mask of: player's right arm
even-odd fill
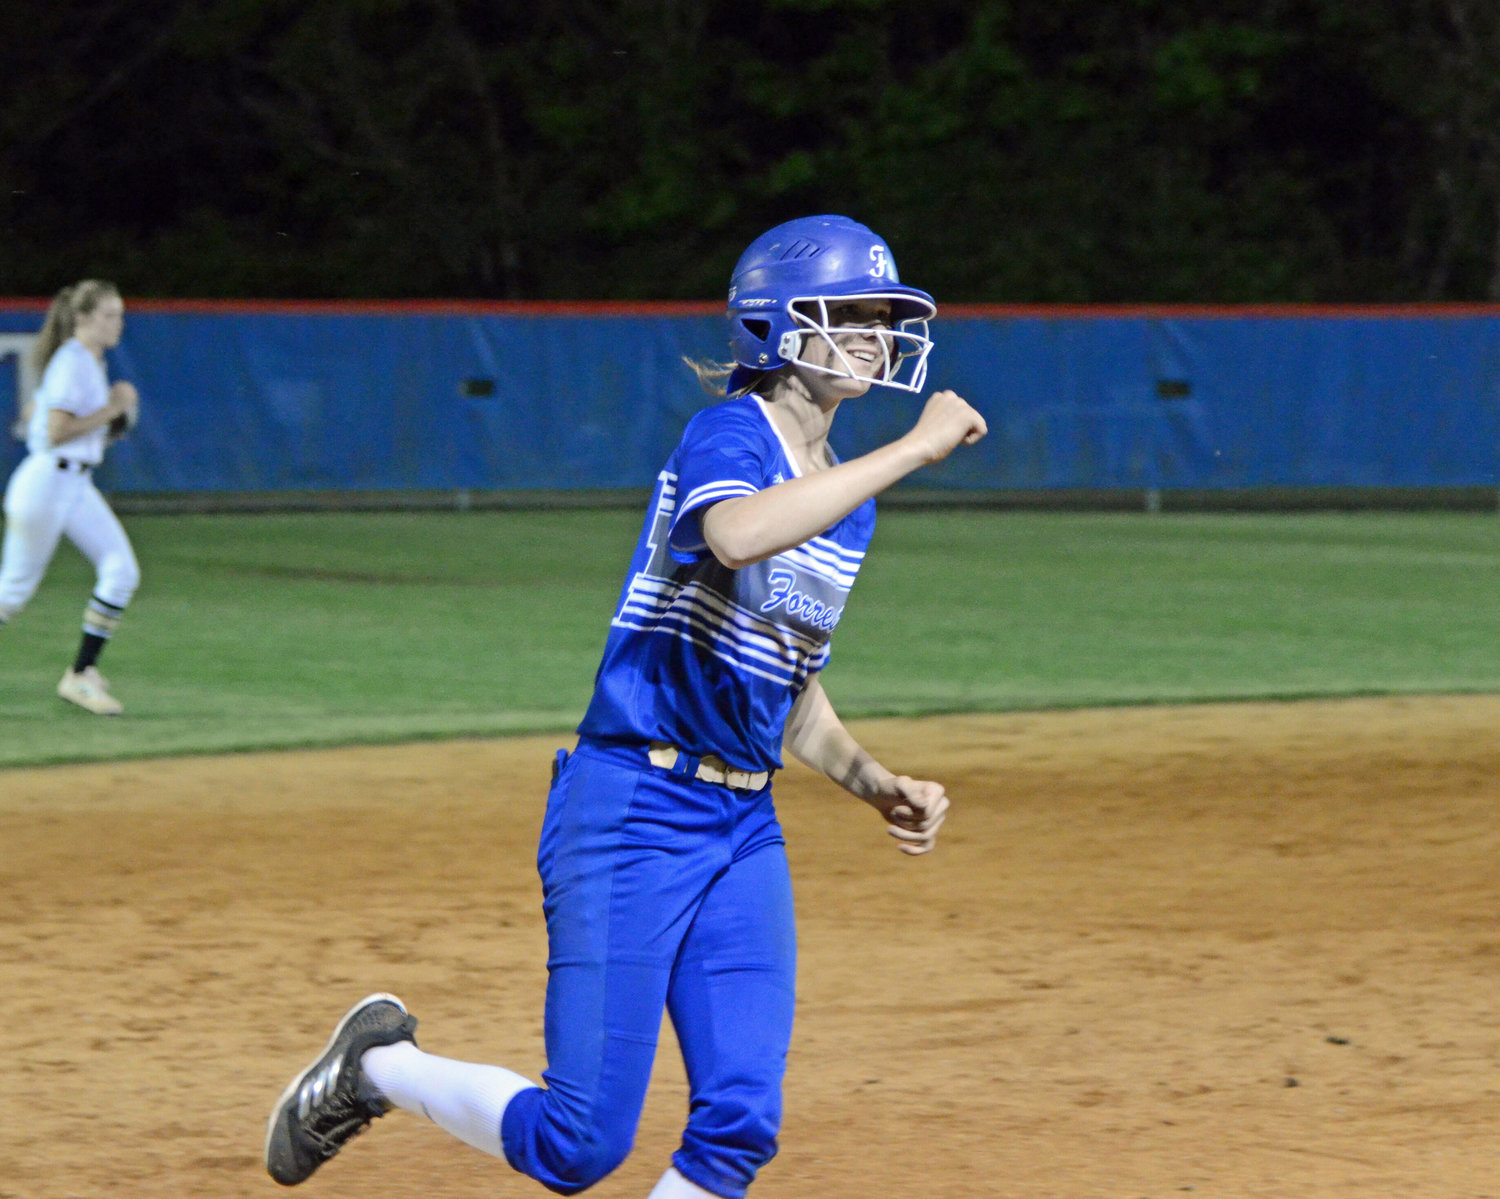
[[[138,403],[138,393],[132,384],[122,381],[111,386],[108,399],[104,407],[86,416],[78,416],[59,407],[49,409],[47,429],[50,445],[55,446],[71,440],[109,423],[119,416],[133,413]]]
[[[758,562],[801,544],[823,532],[863,503],[918,468],[943,459],[959,445],[976,443],[988,431],[983,417],[953,391],[934,392],[913,428],[900,438],[872,452],[829,469],[798,477],[748,495],[719,500],[706,510],[701,519],[703,538],[719,561],[734,570]]]

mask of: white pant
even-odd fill
[[[97,576],[95,596],[118,609],[127,606],[140,581],[139,565],[124,529],[89,475],[59,468],[57,457],[50,453],[32,453],[16,468],[5,491],[4,509],[6,520],[0,575],[0,620],[13,615],[33,597],[63,535],[73,542],[95,568]]]

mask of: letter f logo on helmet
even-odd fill
[[[872,278],[887,278],[892,277],[888,253],[884,245],[877,243],[869,247],[869,255],[872,261],[869,273]]]

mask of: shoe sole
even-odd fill
[[[69,701],[68,702],[73,703],[90,714],[106,718],[114,718],[122,715],[122,710],[106,710],[102,711],[91,708],[84,704]]]
[[[107,717],[122,715],[123,706],[110,707],[101,709],[92,706],[84,699],[59,692],[59,698],[92,714]]]
[[[295,1100],[297,1092],[305,1080],[332,1049],[349,1023],[360,1011],[376,1002],[389,1002],[408,1015],[408,1010],[399,998],[389,993],[373,993],[361,999],[348,1010],[335,1027],[326,1045],[298,1075],[283,1090],[268,1119],[263,1158],[265,1165],[269,1170],[271,1153],[271,1141],[283,1112],[289,1103]]]

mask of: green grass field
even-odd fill
[[[71,547],[64,545],[34,603],[0,633],[0,765],[569,729],[581,714],[640,516],[610,509],[560,512],[362,513],[127,517],[146,580],[102,666],[128,710],[121,720],[97,719],[60,702],[52,690],[74,650],[91,572]],[[877,538],[836,638],[824,684],[845,716],[1240,698],[1500,690],[1500,519],[1492,514],[1145,515],[894,509],[883,513]]]

